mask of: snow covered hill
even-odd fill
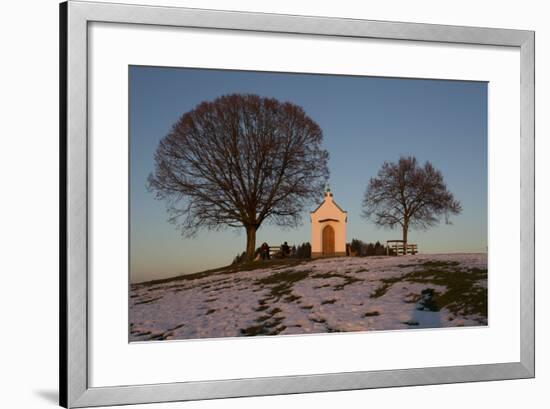
[[[130,293],[130,341],[136,341],[314,333],[487,325],[487,254],[437,254],[396,257],[346,257],[310,260],[282,260],[264,264],[258,261],[251,266],[231,267],[190,275],[132,285]]]

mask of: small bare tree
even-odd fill
[[[156,193],[156,198],[168,201],[169,221],[178,225],[186,236],[193,236],[201,228],[219,230],[227,227],[244,228],[247,234],[246,254],[249,261],[254,257],[257,230],[265,220],[280,226],[294,226],[300,223],[303,210],[321,194],[323,184],[328,177],[328,152],[321,147],[323,136],[320,127],[306,115],[302,108],[294,104],[248,94],[235,94],[220,97],[210,102],[202,102],[192,110],[182,115],[169,132],[160,142],[155,155],[155,168],[148,180],[149,189]]]
[[[430,162],[426,162],[423,167],[419,166],[415,157],[401,157],[397,163],[385,162],[379,171],[376,178],[371,178],[363,198],[363,217],[372,220],[375,224],[393,229],[397,226],[401,226],[405,255],[407,250],[408,229],[414,227],[422,229],[426,229],[439,223],[441,217],[444,216],[446,224],[450,224],[449,218],[451,214],[459,214],[462,210],[460,202],[454,199],[453,194],[448,191],[441,172],[433,167]]]

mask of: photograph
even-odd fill
[[[434,0],[373,2],[130,0],[32,0],[4,2],[1,97],[5,103],[1,122],[2,226],[2,337],[0,409],[104,408],[201,409],[361,408],[371,406],[423,409],[432,403],[446,408],[549,408],[550,356],[544,349],[550,339],[550,250],[550,137],[550,26],[544,2],[471,1],[452,4]]]
[[[129,342],[133,342],[424,329],[488,326],[488,83],[483,81],[402,78],[304,73],[129,65],[128,69],[129,151],[128,179],[129,295]]]

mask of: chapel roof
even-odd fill
[[[325,188],[323,201],[312,211],[309,213],[312,214],[316,212],[325,204],[327,196],[328,197],[333,197],[333,195],[328,184],[327,184]],[[343,213],[347,213],[347,211],[343,210],[332,198],[332,203]]]

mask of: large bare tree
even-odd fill
[[[406,255],[409,228],[426,229],[439,223],[442,216],[449,225],[449,215],[458,214],[462,211],[461,203],[448,191],[441,172],[433,167],[430,162],[426,162],[423,166],[419,166],[415,157],[401,157],[397,163],[384,162],[376,177],[370,179],[363,201],[363,216],[378,225],[392,229],[399,226],[402,228],[402,238]]]
[[[228,227],[245,228],[247,236],[246,252],[248,261],[253,259],[256,245],[256,230],[266,221],[282,226],[294,226],[300,223],[303,210],[321,194],[323,184],[328,177],[328,152],[321,147],[323,136],[321,128],[298,105],[249,94],[234,94],[219,97],[213,101],[202,102],[192,110],[182,115],[169,132],[160,142],[155,155],[155,168],[148,180],[148,185],[158,199],[167,201],[170,220],[178,226],[186,236],[193,236],[200,229],[218,230]]]

